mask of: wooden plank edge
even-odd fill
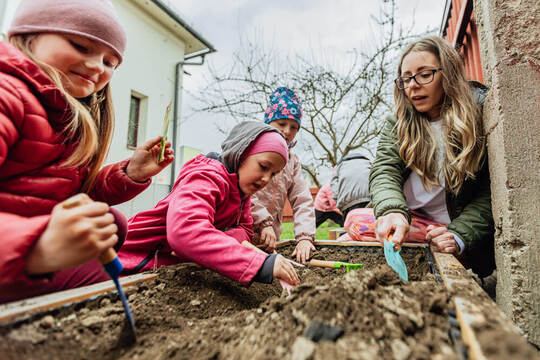
[[[322,245],[345,246],[376,246],[383,247],[379,242],[357,241],[342,241],[326,239],[321,240],[315,240],[315,245]],[[404,247],[419,247],[424,248],[430,246],[425,243],[419,243],[407,242],[402,245]],[[277,242],[276,247],[278,248],[282,246],[288,245],[297,242],[293,239],[284,239],[286,240],[281,240]]]
[[[480,323],[486,320],[471,312],[472,304],[463,297],[455,296],[453,300],[456,310],[457,319],[460,326],[463,342],[467,347],[470,360],[485,360],[486,358],[482,350],[472,326],[473,323]],[[443,282],[448,291],[453,293],[455,285],[460,285],[479,286],[467,273],[465,269],[459,261],[453,255],[439,252],[433,252],[434,259],[443,280]]]
[[[112,280],[102,282],[82,287],[52,293],[22,300],[0,305],[0,322],[6,322],[20,315],[37,311],[47,310],[71,303],[83,300],[115,290],[117,290]],[[123,288],[135,285],[141,282],[149,281],[156,278],[158,274],[152,273],[141,273],[120,278],[120,282]]]
[[[484,321],[484,319],[474,315],[467,311],[471,306],[472,304],[464,298],[459,297],[455,297],[454,300],[458,322],[460,326],[463,342],[467,345],[469,358],[471,360],[487,360],[486,356],[484,355],[472,325],[474,323],[479,323]]]
[[[432,252],[445,286],[451,294],[462,292],[463,288],[469,290],[470,299],[464,296],[456,295],[452,299],[455,305],[457,318],[460,325],[463,341],[468,349],[468,355],[471,360],[483,360],[487,359],[478,340],[477,328],[485,324],[497,325],[497,327],[506,331],[510,334],[514,334],[522,338],[526,344],[527,341],[515,326],[506,316],[498,306],[472,277],[458,260],[452,254],[448,254],[437,252]],[[488,313],[490,318],[486,319]],[[471,301],[473,296],[475,301]]]
[[[374,247],[372,246],[382,247],[382,244],[376,241],[375,242],[361,241],[348,241],[326,240],[315,240],[315,244],[317,245],[352,246],[359,246]],[[402,247],[420,247],[424,248],[428,246],[428,244],[422,243],[415,243],[407,242],[402,245]]]

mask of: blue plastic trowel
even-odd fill
[[[123,269],[123,266],[119,260],[116,251],[112,248],[110,248],[100,255],[99,259],[104,268],[114,283],[116,287],[123,306],[125,315],[129,325],[128,330],[130,333],[130,342],[136,341],[136,335],[134,318],[131,309],[119,280],[119,276]]]
[[[135,342],[136,340],[135,324],[132,312],[121,285],[119,281],[119,276],[123,269],[123,266],[119,260],[116,252],[113,248],[109,248],[99,256],[99,260],[114,283],[122,303],[128,324],[128,331],[129,333],[128,342]],[[62,207],[66,209],[69,209],[86,203],[88,198],[83,194],[78,194],[63,202]]]
[[[408,274],[406,266],[400,254],[401,249],[399,248],[396,250],[395,248],[397,244],[391,241],[384,239],[384,252],[386,260],[389,266],[398,274],[400,278],[404,283],[408,283]],[[391,236],[388,237],[391,239]]]

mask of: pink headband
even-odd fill
[[[22,0],[16,12],[8,33],[8,38],[20,34],[43,33],[62,33],[82,36],[101,43],[111,48],[118,57],[120,62],[126,46],[126,35],[116,15],[115,10],[110,0]]]
[[[268,131],[270,132],[265,132],[258,136],[245,151],[242,157],[244,159],[251,155],[266,152],[274,152],[280,154],[283,158],[286,164],[288,161],[288,148],[284,137],[280,134],[274,131]]]

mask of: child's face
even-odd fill
[[[119,62],[112,49],[104,45],[81,36],[53,33],[44,33],[36,36],[31,43],[31,48],[32,52],[37,59],[57,69],[62,75],[62,83],[68,93],[76,98],[83,98],[93,94],[104,88],[111,78],[115,69]]]
[[[274,127],[281,131],[285,138],[287,143],[288,144],[292,143],[295,137],[298,132],[300,127],[298,123],[294,120],[290,119],[279,119],[271,122],[268,124]]]
[[[414,79],[410,82],[409,87],[404,90],[407,97],[418,112],[425,113],[432,119],[439,117],[444,91],[442,85],[442,78],[440,70],[434,73],[428,71],[422,72],[424,70],[435,69],[440,68],[440,63],[436,56],[430,52],[425,51],[412,52],[405,56],[402,62],[402,72],[401,76],[411,76],[417,74],[417,78],[424,76],[428,79],[419,80],[422,81],[433,80],[426,84],[418,84]]]
[[[243,193],[250,196],[265,187],[274,175],[281,171],[285,165],[285,162],[283,158],[280,154],[273,152],[264,152],[248,156],[240,165],[238,170],[239,186]]]

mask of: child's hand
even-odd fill
[[[271,253],[273,252],[276,246],[277,239],[274,231],[272,226],[268,226],[264,228],[263,228],[261,232],[260,241],[260,245],[264,245],[263,246],[266,252]]]
[[[292,256],[296,256],[297,261],[305,264],[310,257],[310,252],[316,250],[316,249],[310,240],[302,240],[300,241],[299,241],[294,251],[291,255]]]
[[[458,253],[459,248],[453,234],[449,232],[447,228],[443,226],[437,227],[433,225],[429,225],[426,229],[427,231],[426,240],[440,252],[447,253]]]
[[[296,272],[294,268],[290,262],[285,259],[282,255],[277,255],[274,263],[273,274],[274,278],[283,280],[292,285],[299,285],[300,281]]]
[[[38,240],[26,259],[26,273],[31,274],[43,274],[73,267],[84,263],[98,256],[105,250],[113,246],[117,241],[117,227],[114,221],[114,217],[109,211],[109,207],[106,203],[92,201],[86,194],[78,194],[57,205],[53,209],[48,226]],[[70,208],[63,207],[75,198],[79,199],[81,205]]]
[[[167,141],[165,144],[164,160],[158,164],[158,159],[161,146],[160,143],[162,138],[160,135],[159,137],[149,140],[137,148],[131,158],[126,170],[128,176],[133,180],[139,182],[143,182],[160,172],[171,163],[174,159],[173,151],[171,147],[171,143]]]

